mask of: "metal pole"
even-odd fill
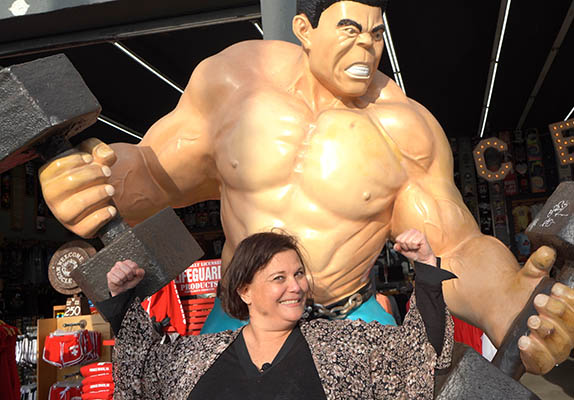
[[[264,39],[269,40],[281,40],[299,44],[299,42],[292,32],[292,20],[296,13],[296,0],[260,0],[264,35]]]
[[[129,135],[138,139],[141,140],[143,139],[143,135],[124,125],[101,114],[100,115],[97,119],[101,122],[118,130]]]
[[[184,88],[179,85],[175,82],[163,74],[157,69],[123,44],[114,40],[112,44],[135,61],[152,73],[169,85],[181,94],[184,92]]]
[[[491,99],[494,87],[499,60],[501,50],[511,3],[511,0],[502,0],[500,4],[498,20],[492,51],[488,77],[479,125],[478,134],[481,139],[486,128]]]

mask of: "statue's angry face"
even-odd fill
[[[309,31],[307,42],[304,46],[308,54],[311,71],[318,80],[336,96],[345,97],[356,97],[365,94],[371,82],[379,63],[384,44],[383,39],[384,28],[381,8],[350,1],[340,1],[332,5],[322,13],[317,27]]]

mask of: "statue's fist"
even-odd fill
[[[565,360],[574,346],[574,290],[560,283],[555,283],[549,296],[544,294],[537,295],[534,299],[534,306],[539,314],[529,317],[527,324],[531,334],[521,337],[518,343],[521,353],[521,358],[528,372],[539,374],[545,374],[557,364]],[[546,275],[553,264],[555,259],[555,251],[547,246],[543,246],[533,253],[520,272],[524,278],[538,278]]]
[[[96,234],[97,230],[116,215],[117,211],[111,204],[111,198],[114,194],[114,187],[106,183],[111,173],[110,167],[116,160],[116,156],[110,147],[97,139],[88,139],[80,144],[77,149],[50,161],[40,168],[39,177],[44,197],[47,204],[57,219],[68,229],[82,237],[92,237]]]

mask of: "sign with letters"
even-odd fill
[[[185,296],[212,293],[216,292],[217,285],[221,277],[221,259],[215,259],[213,260],[202,260],[194,263],[178,276],[175,280],[176,285],[180,296]]]
[[[550,134],[553,140],[555,151],[560,165],[574,164],[574,136],[574,118],[569,120],[555,123],[549,125]]]
[[[473,152],[473,155],[478,176],[490,182],[500,181],[505,179],[506,175],[510,174],[512,167],[512,163],[506,162],[501,163],[496,171],[492,171],[488,169],[486,164],[485,153],[487,149],[493,149],[500,152],[506,152],[508,148],[507,144],[500,139],[494,138],[487,138],[478,143]]]

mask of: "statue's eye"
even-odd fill
[[[345,32],[350,35],[357,35],[359,33],[357,28],[353,27],[354,26],[349,26],[344,29]]]

